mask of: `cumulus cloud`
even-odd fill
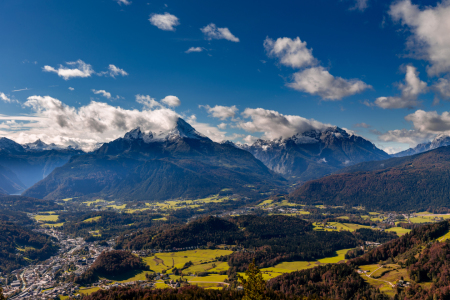
[[[368,6],[368,4],[369,0],[355,0],[355,4],[349,9],[354,10],[364,11]]]
[[[158,108],[162,108],[163,106],[157,101],[153,98],[148,95],[139,95],[139,94],[135,96],[136,98],[136,102],[143,105],[145,108],[149,109]]]
[[[72,91],[75,89],[72,87],[67,88]]]
[[[181,102],[178,97],[170,95],[162,99],[161,102],[171,107],[176,107],[180,106]]]
[[[169,31],[175,31],[175,26],[176,26],[180,25],[179,20],[176,16],[166,12],[167,13],[161,14],[153,14],[151,15],[149,20],[151,24],[162,30]]]
[[[278,58],[281,64],[291,67],[296,68],[300,68],[317,64],[317,61],[312,54],[312,49],[308,49],[306,42],[302,42],[298,36],[295,40],[286,37],[282,38],[279,38],[275,41],[267,36],[264,42],[264,47],[269,57],[274,57]]]
[[[232,140],[236,139],[240,137],[240,135],[235,135],[229,136],[228,137],[226,132],[220,130],[215,126],[211,126],[210,124],[206,123],[199,123],[195,115],[191,115],[185,120],[198,131],[208,137],[212,140],[216,142],[220,142],[226,140]]]
[[[112,96],[111,93],[107,92],[104,90],[98,90],[92,89],[92,92],[95,94],[100,94],[104,97],[108,99],[111,99]]]
[[[226,130],[227,124],[225,123],[220,123],[217,127],[220,129],[224,130],[225,128]]]
[[[117,76],[128,76],[129,74],[124,70],[119,68],[114,65],[110,64],[107,71],[104,71],[97,74],[100,76],[104,76],[102,75],[109,76],[114,78]]]
[[[231,106],[223,106],[217,105],[213,107],[211,107],[208,105],[199,105],[200,109],[202,107],[206,109],[209,114],[213,117],[218,118],[222,120],[224,120],[228,118],[234,118],[237,112],[238,112],[238,108],[235,105]]]
[[[378,137],[382,141],[406,143],[412,147],[420,143],[425,142],[440,134],[450,135],[450,112],[444,112],[440,115],[435,111],[431,111],[417,110],[417,111],[404,117],[406,121],[412,122],[414,129],[408,130],[404,129],[396,130],[392,130],[382,134]]]
[[[245,119],[251,119],[251,121],[240,121],[237,126],[248,132],[252,133],[259,132],[263,133],[263,137],[269,139],[275,139],[280,137],[287,138],[292,136],[297,133],[303,133],[303,132],[315,129],[322,130],[332,125],[322,123],[313,119],[307,119],[299,116],[291,115],[284,115],[276,111],[259,108],[254,109],[250,108],[246,108],[242,114]]]
[[[413,5],[410,0],[400,0],[391,5],[389,12],[390,16],[396,21],[401,21],[402,25],[407,26],[412,33],[407,42],[407,47],[412,51],[412,55],[418,58],[427,60],[430,64],[427,70],[430,76],[438,75],[450,71],[450,1],[444,1],[438,4],[434,7],[429,6],[421,9],[418,5]]]
[[[43,67],[43,71],[46,72],[51,72],[55,73],[59,76],[64,78],[64,80],[69,80],[70,78],[74,78],[78,77],[83,78],[91,77],[91,75],[95,73],[91,65],[86,63],[81,60],[79,60],[75,62],[67,62],[66,64],[71,67],[65,67],[61,65],[56,69],[52,67],[47,65]]]
[[[214,23],[210,23],[210,24],[200,29],[203,33],[205,37],[205,39],[209,40],[216,39],[223,39],[234,42],[239,42],[239,38],[238,38],[232,34],[228,28],[217,28],[215,24]]]
[[[166,131],[174,127],[179,115],[171,109],[165,108],[139,110],[135,109],[129,110],[112,106],[106,103],[93,101],[87,105],[77,108],[66,105],[59,100],[48,96],[30,96],[23,105],[32,109],[33,115],[14,117],[0,115],[0,119],[15,120],[27,123],[23,127],[16,130],[10,125],[4,135],[20,143],[32,142],[39,138],[47,143],[53,143],[68,146],[80,146],[87,150],[91,150],[100,143],[107,142],[122,136],[126,132],[139,126],[145,131]],[[4,126],[8,126],[5,122]]]
[[[417,69],[409,64],[406,68],[405,84],[400,83],[398,87],[401,92],[401,96],[391,97],[380,97],[375,100],[375,105],[384,109],[412,108],[418,105],[419,103],[417,100],[418,95],[427,91],[427,83],[420,80],[418,76],[420,74],[415,70]]]
[[[432,89],[443,99],[448,100],[450,99],[450,83],[449,76],[448,76],[444,78],[439,78],[437,82],[433,85]]]
[[[8,103],[12,101],[7,95],[2,92],[0,92],[0,99],[5,102],[9,102]]]
[[[189,49],[185,51],[185,53],[200,52],[201,52],[205,49],[202,47],[190,47]]]
[[[303,70],[293,74],[293,81],[287,84],[287,86],[299,91],[308,93],[314,95],[318,95],[325,100],[340,100],[344,97],[360,93],[367,89],[372,88],[371,86],[358,79],[352,79],[348,80],[340,77],[336,77],[332,75],[323,67],[319,66]]]
[[[115,0],[119,5],[123,4],[125,5],[129,5],[133,2],[126,0]]]
[[[434,135],[429,133],[418,131],[420,130],[413,130],[402,129],[398,130],[391,130],[378,136],[378,139],[385,142],[392,142],[405,143],[412,147],[416,146],[417,144],[429,141]]]

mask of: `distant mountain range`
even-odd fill
[[[439,148],[439,147],[448,146],[450,145],[450,136],[446,135],[440,135],[436,137],[436,138],[429,142],[425,143],[418,144],[416,147],[407,149],[407,150],[394,154],[390,155],[393,157],[399,157],[408,156],[428,151]]]
[[[285,179],[269,169],[260,161],[248,152],[231,145],[216,143],[198,132],[182,119],[179,118],[175,127],[171,131],[143,133],[139,127],[127,133],[124,137],[105,144],[97,150],[91,153],[72,157],[68,163],[54,170],[50,175],[27,190],[24,195],[38,198],[53,199],[77,196],[96,195],[105,197],[112,196],[120,198],[153,200],[183,197],[201,197],[220,192],[227,187],[235,192],[251,189],[256,186],[267,190],[281,186]]]
[[[440,148],[419,154],[380,161],[365,162],[340,170],[339,173],[308,182],[290,194],[290,200],[307,204],[321,204],[337,206],[343,205],[354,206],[362,205],[369,209],[377,209],[401,211],[412,210],[416,211],[444,207],[450,208],[450,147],[440,147]]]
[[[84,153],[83,151],[70,148],[59,147],[53,144],[48,145],[39,140],[34,143],[21,145],[7,138],[0,138],[0,189],[9,194],[16,194],[21,192],[44,178],[49,174],[57,167],[64,165],[72,156]]]
[[[366,161],[379,160],[390,158],[388,154],[378,148],[372,143],[359,136],[349,134],[344,130],[338,127],[330,127],[324,130],[313,130],[298,134],[286,139],[281,138],[273,141],[259,139],[252,145],[240,145],[241,148],[250,152],[272,170],[281,174],[288,178],[303,181],[319,178],[337,171],[344,167]]]

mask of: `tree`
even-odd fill
[[[245,273],[246,279],[242,276],[238,274],[238,278],[239,282],[243,287],[244,291],[244,296],[241,300],[271,300],[265,295],[266,287],[266,283],[262,276],[262,274],[258,268],[255,264],[254,258],[253,261],[249,266]]]
[[[0,287],[0,300],[6,300],[6,298],[3,294],[3,290],[1,286]]]

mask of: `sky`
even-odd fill
[[[392,1],[370,0],[264,1],[212,1],[68,0],[1,0],[0,8],[0,135],[22,143],[32,142],[39,138],[45,142],[66,145],[77,145],[89,150],[104,142],[117,138],[138,126],[145,131],[169,130],[181,116],[195,128],[215,141],[230,140],[243,143],[252,143],[258,138],[269,139],[286,138],[298,132],[334,126],[338,126],[369,140],[389,153],[394,153],[430,140],[441,134],[450,134],[450,1],[430,1],[408,0]]]

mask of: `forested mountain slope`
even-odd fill
[[[417,211],[431,208],[450,207],[450,147],[442,147],[431,151],[407,157],[393,158],[384,161],[366,162],[341,170],[339,174],[332,175],[316,180],[308,182],[290,194],[290,198],[294,201],[309,204],[364,206],[368,209],[397,210],[404,211],[413,210]]]

